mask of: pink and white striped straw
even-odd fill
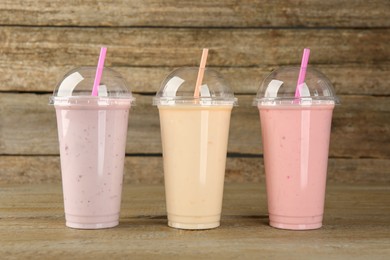
[[[105,47],[101,47],[101,49],[97,67],[94,82],[92,92],[92,96],[98,96],[98,92],[102,74],[103,73],[104,63],[106,55],[107,48]]]
[[[298,98],[301,96],[301,91],[302,85],[305,81],[306,72],[308,64],[310,53],[310,49],[306,48],[305,48],[303,52],[303,53],[300,70],[298,79],[295,93],[295,97]]]

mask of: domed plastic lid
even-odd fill
[[[199,68],[193,67],[186,67],[177,69],[170,73],[162,83],[160,88],[153,100],[153,105],[203,105],[207,106],[218,105],[237,105],[237,99],[232,91],[219,73],[211,69],[207,68],[205,70],[204,75],[200,89],[199,97],[194,97],[194,92]]]
[[[92,92],[96,71],[96,67],[79,67],[68,72],[57,85],[50,100],[50,104],[58,105],[95,103],[91,100],[99,101],[99,104],[106,102],[107,104],[116,103],[119,101],[127,102],[131,102],[135,100],[132,95],[131,91],[128,90],[126,82],[118,72],[108,68],[104,68],[101,79],[98,92],[98,96],[92,96]]]
[[[284,105],[295,104],[310,105],[333,104],[339,104],[339,99],[336,97],[335,92],[329,79],[323,74],[317,70],[309,67],[306,72],[305,82],[299,86],[300,96],[296,97],[295,95],[300,67],[283,67],[274,71],[264,79],[259,88],[253,104],[256,105]]]

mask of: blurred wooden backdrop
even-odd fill
[[[311,48],[310,66],[317,67],[330,77],[342,102],[335,110],[332,130],[328,182],[357,183],[390,183],[390,44],[390,0],[351,0],[347,1],[329,0],[293,1],[283,0],[267,1],[201,0],[195,1],[151,0],[103,1],[95,0],[73,1],[43,0],[6,0],[0,2],[0,183],[60,182],[59,155],[54,108],[48,105],[48,100],[57,82],[68,69],[84,65],[96,65],[101,44],[108,47],[106,64],[124,75],[137,99],[137,106],[131,111],[128,134],[125,181],[129,183],[162,183],[163,177],[159,124],[157,108],[151,105],[152,98],[165,75],[178,66],[197,66],[204,46],[210,48],[208,65],[223,73],[230,82],[239,99],[239,105],[232,114],[226,182],[259,182],[264,180],[260,126],[257,109],[250,105],[260,81],[273,69],[282,65],[299,65],[303,47]]]

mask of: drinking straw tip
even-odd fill
[[[96,71],[94,83],[92,91],[92,96],[98,96],[98,92],[101,78],[103,71],[107,48],[105,47],[101,47],[98,63]]]
[[[301,64],[300,70],[297,83],[295,94],[295,97],[298,98],[301,96],[301,92],[300,90],[301,86],[304,82],[305,81],[306,71],[308,64],[310,53],[310,49],[308,48],[304,48]]]
[[[208,48],[203,48],[203,50],[200,64],[199,68],[198,75],[195,87],[194,93],[194,97],[197,98],[199,97],[200,87],[201,86],[204,74],[204,70],[206,65],[208,54]]]

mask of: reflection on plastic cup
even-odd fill
[[[206,68],[199,98],[194,98],[194,89],[198,68],[182,68],[172,72],[163,82],[161,88],[154,99],[154,104],[158,106],[160,118],[164,165],[164,173],[167,211],[168,215],[168,225],[175,228],[186,229],[205,229],[214,228],[220,226],[227,146],[231,111],[236,102],[233,94],[221,77],[214,71]]]
[[[294,97],[296,82],[299,71],[299,67],[288,67],[279,69],[271,73],[261,84],[254,103],[259,108],[262,134],[269,218],[271,226],[283,229],[301,230],[321,228],[322,224],[324,207],[327,167],[332,114],[335,104],[339,103],[329,80],[321,72],[308,68],[305,83],[302,88],[300,99]]]
[[[58,85],[50,102],[56,108],[61,163],[61,167],[66,225],[73,228],[86,229],[94,229],[114,227],[119,224],[119,218],[121,197],[128,117],[131,104],[134,100],[123,79],[118,73],[107,68],[104,70],[98,96],[90,96],[94,78],[95,68],[89,67],[81,67],[69,72]]]

